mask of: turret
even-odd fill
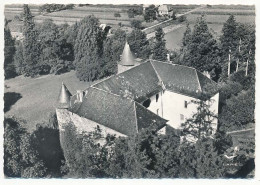
[[[70,108],[70,99],[72,95],[64,83],[62,81],[62,84],[58,99],[58,108],[62,109],[66,109]]]
[[[129,44],[126,42],[128,41],[126,41],[123,52],[121,56],[120,60],[118,64],[118,73],[120,73],[125,71],[136,65],[135,57],[131,51]]]

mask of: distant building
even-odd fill
[[[190,67],[152,60],[144,61],[137,61],[132,53],[128,44],[126,43],[121,59],[118,65],[119,73],[104,80],[94,84],[84,91],[79,91],[76,95],[72,96],[67,87],[63,84],[60,92],[58,109],[56,109],[59,126],[61,133],[65,125],[70,124],[75,125],[79,132],[86,131],[92,131],[98,125],[105,134],[114,134],[118,136],[132,136],[144,128],[151,127],[156,129],[162,133],[167,133],[167,128],[180,129],[183,122],[197,111],[197,105],[189,103],[201,98],[201,93],[205,91],[207,84],[211,84],[213,89],[209,95],[214,102],[211,107],[211,111],[218,113],[219,92],[217,92],[216,83],[195,69]],[[217,119],[215,119],[212,125],[215,131],[217,128]]]
[[[170,11],[169,7],[166,5],[160,5],[158,8],[158,13],[160,16],[164,16],[167,15],[168,16]]]

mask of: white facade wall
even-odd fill
[[[190,118],[197,110],[197,105],[193,103],[190,102],[198,99],[192,97],[176,93],[166,90],[166,91],[158,93],[159,97],[157,101],[156,100],[156,95],[155,95],[150,98],[151,102],[149,107],[146,109],[148,109],[158,115],[167,120],[168,120],[167,124],[174,128],[179,129],[181,128],[181,123],[184,123],[186,119]],[[214,100],[211,107],[210,108],[211,112],[212,110],[216,115],[218,112],[218,104],[219,94],[217,93],[216,95],[211,98]],[[213,128],[217,129],[217,119],[215,119],[214,123]],[[187,109],[185,106],[185,100],[187,103]]]

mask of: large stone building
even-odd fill
[[[219,94],[216,89],[216,83],[195,69],[190,67],[152,60],[142,61],[137,61],[131,51],[128,44],[126,43],[121,59],[118,66],[119,73],[92,85],[87,89],[83,91],[77,91],[76,95],[72,96],[64,84],[62,86],[59,98],[59,106],[56,110],[60,130],[62,131],[65,125],[70,124],[75,125],[79,132],[84,131],[93,131],[98,125],[104,134],[114,134],[118,136],[131,136],[137,133],[143,128],[152,127],[156,129],[162,133],[166,133],[167,128],[180,129],[181,125],[186,119],[191,117],[197,111],[197,105],[190,102],[202,99],[202,93],[206,91],[209,84],[211,87],[211,92],[207,94],[214,100],[210,108],[216,115],[218,112],[218,104]],[[217,125],[217,118],[213,122],[213,127],[216,131]]]

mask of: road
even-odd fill
[[[176,25],[170,25],[163,28],[163,30],[165,34],[177,29],[185,25],[183,24],[178,24]],[[177,18],[191,13],[199,9],[207,7],[204,5],[199,6],[201,7],[196,8],[182,14],[177,14],[176,16]],[[141,31],[145,31],[152,28],[164,23],[171,21],[172,21],[172,19],[168,19],[170,20],[167,20],[158,24],[154,25],[150,27],[146,28],[143,30]],[[148,39],[155,36],[155,32],[154,32],[147,34],[147,39]]]

